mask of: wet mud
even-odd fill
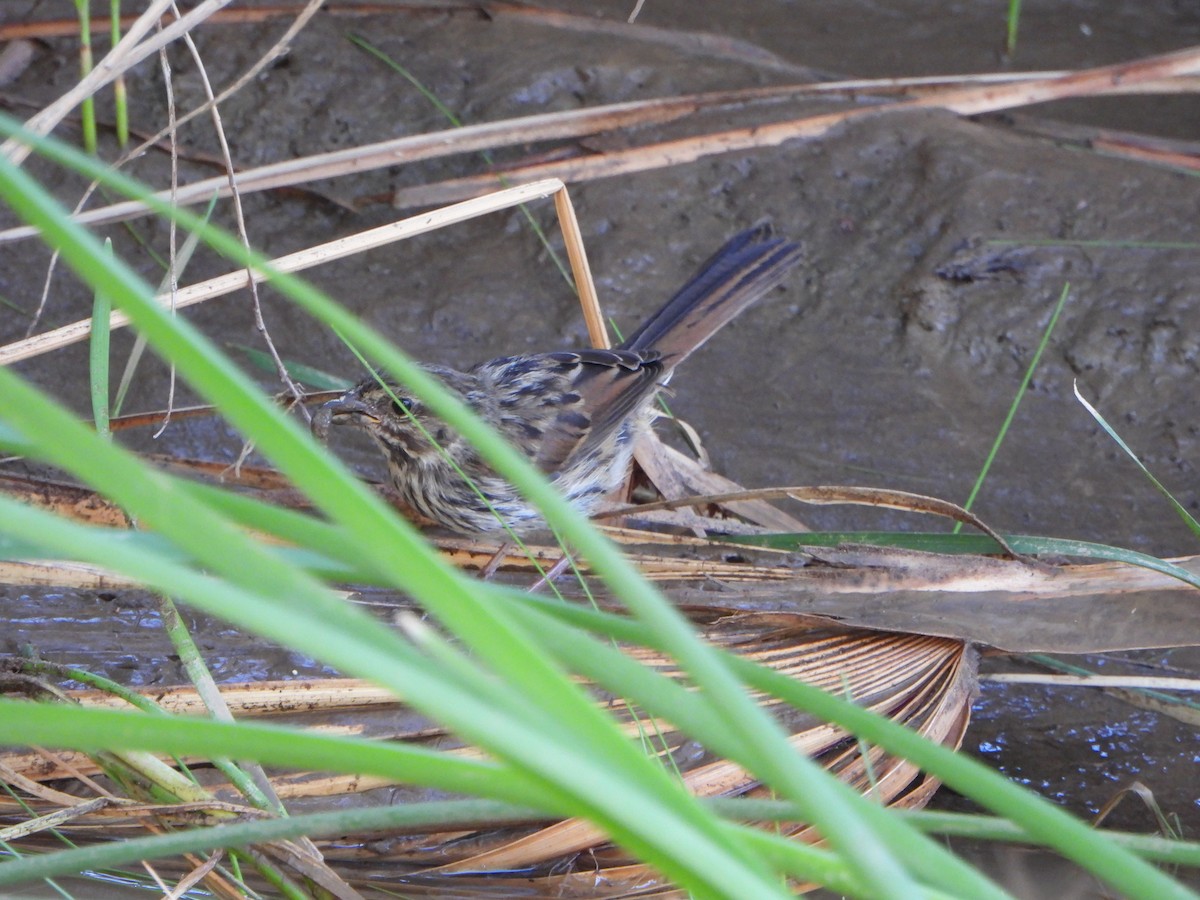
[[[1194,96],[1069,102],[975,122],[936,112],[882,115],[839,128],[823,137],[570,187],[604,306],[625,331],[633,328],[729,235],[762,219],[805,246],[805,263],[792,279],[723,331],[675,375],[672,408],[698,430],[717,470],[745,485],[867,484],[965,500],[1063,290],[1070,296],[974,510],[998,530],[1105,542],[1161,555],[1194,553],[1195,538],[1071,395],[1076,384],[1188,510],[1200,511],[1200,394],[1200,181],[1184,172],[1118,159],[1030,133],[1025,116],[1197,140],[1200,104]],[[235,161],[242,166],[447,127],[442,115],[407,82],[355,48],[346,36],[360,33],[402,64],[465,123],[656,96],[801,81],[807,68],[827,74],[870,76],[1096,65],[1186,46],[1200,38],[1200,18],[1187,3],[1028,5],[1017,59],[999,56],[1004,29],[995,4],[974,3],[935,18],[923,4],[747,4],[744,13],[676,1],[647,4],[641,21],[652,35],[558,27],[539,19],[460,12],[373,18],[319,17],[294,41],[293,51],[221,108]],[[583,346],[587,338],[574,298],[518,211],[497,214],[313,270],[309,277],[420,359],[458,366],[509,353]],[[984,684],[966,748],[1080,814],[1097,810],[1123,783],[1140,778],[1194,839],[1200,831],[1194,729],[1095,692]],[[161,684],[181,679],[147,598],[6,589],[0,603],[6,625],[0,652],[35,646],[46,658],[88,664],[124,681]],[[402,217],[380,200],[396,189],[477,171],[479,160],[457,157],[246,198],[249,237],[265,252],[281,254]],[[281,353],[353,380],[360,368],[340,342],[268,293],[266,323]],[[242,679],[324,670],[206,621],[198,632],[227,676]],[[283,25],[205,27],[195,35],[206,63],[222,82],[267,48]],[[186,422],[130,442],[153,452],[232,461],[240,446],[236,435],[214,422]],[[18,364],[21,372],[83,411],[86,407],[86,350],[80,346]],[[37,305],[48,253],[23,243],[0,247],[0,292],[28,313]],[[6,93],[40,104],[62,92],[72,78],[70,44],[56,39]],[[196,307],[187,316],[224,345],[259,345],[245,295]],[[930,528],[902,514],[797,507],[793,512],[818,529]],[[1200,656],[1186,648],[1089,661],[1106,672],[1195,672]],[[59,273],[39,328],[84,318],[92,301],[68,274]],[[135,85],[133,123],[150,131],[162,122],[162,73],[147,61]],[[211,176],[216,145],[207,122],[187,128],[182,180]],[[165,404],[166,370],[151,363],[131,396],[131,409]],[[173,49],[177,102],[186,110],[201,97],[194,64]],[[1109,822],[1130,828],[1150,828],[1150,816],[1127,801]],[[159,276],[122,227],[109,227],[120,252]],[[187,273],[189,282],[227,271],[223,261],[199,254]],[[0,320],[0,343],[22,336],[30,317],[7,311]],[[165,184],[167,159],[152,152],[131,170]],[[565,2],[559,8],[619,26],[618,13]],[[530,212],[562,248],[549,203]],[[376,464],[369,447],[345,448],[366,472]],[[165,226],[141,220],[138,232],[161,246]],[[123,333],[113,345],[119,360],[132,340]],[[69,203],[78,190],[53,176]]]

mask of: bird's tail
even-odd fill
[[[619,347],[624,350],[658,350],[668,371],[683,360],[744,309],[780,282],[786,274],[800,260],[800,245],[771,237],[770,227],[763,225],[744,231],[730,240],[700,267],[698,273]]]

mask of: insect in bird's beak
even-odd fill
[[[326,441],[330,426],[336,419],[360,416],[376,423],[381,418],[378,410],[372,405],[362,400],[356,388],[322,405],[313,416],[311,423],[312,434],[319,440]]]

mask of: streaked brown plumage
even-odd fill
[[[565,351],[497,358],[463,372],[435,365],[424,366],[533,461],[581,511],[590,512],[625,479],[636,435],[651,422],[651,401],[668,380],[676,366],[742,310],[780,282],[799,259],[799,246],[771,237],[762,227],[738,234],[705,263],[691,281],[616,349]],[[367,431],[384,451],[392,481],[406,503],[443,526],[461,533],[497,532],[503,529],[497,516],[517,532],[542,525],[540,514],[506,481],[495,474],[465,440],[394,384],[390,389],[428,433],[432,443],[378,382],[369,379],[321,408],[313,419],[313,431],[322,437],[331,423],[346,419]],[[451,457],[492,505],[493,512],[455,470],[446,457]]]

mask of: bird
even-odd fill
[[[499,357],[462,371],[441,365],[422,366],[534,463],[578,510],[588,515],[625,482],[637,436],[651,426],[654,399],[663,390],[678,365],[735,316],[781,282],[800,259],[800,245],[771,235],[770,226],[760,225],[731,237],[664,305],[615,348],[564,350]],[[349,423],[367,432],[385,455],[390,480],[405,504],[452,532],[467,535],[519,534],[545,526],[540,512],[485,462],[476,449],[398,384],[371,377],[319,408],[311,420],[314,434],[324,441],[331,425]]]

